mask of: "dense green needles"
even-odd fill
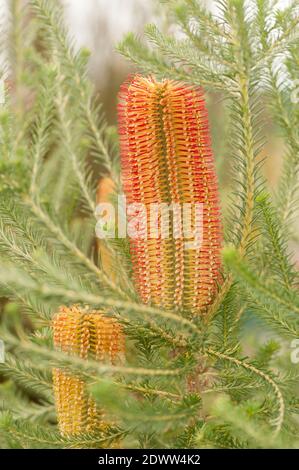
[[[211,14],[199,0],[170,0],[161,2],[169,23],[161,32],[156,25],[147,25],[142,40],[129,33],[116,48],[142,72],[203,86],[208,103],[216,103],[219,109],[215,147],[221,191],[221,202],[226,236],[223,257],[223,279],[213,302],[202,319],[138,303],[138,296],[121,286],[130,285],[126,242],[110,242],[114,273],[110,278],[101,268],[94,237],[96,189],[99,178],[110,174],[119,182],[117,134],[108,127],[87,75],[88,54],[73,47],[64,27],[58,2],[47,0],[30,0],[24,11],[17,0],[11,0],[10,53],[13,67],[7,86],[5,103],[0,105],[0,247],[1,338],[5,341],[6,359],[0,366],[0,447],[107,447],[121,441],[122,447],[298,447],[298,366],[291,361],[291,341],[299,337],[299,309],[298,274],[290,249],[296,244],[295,220],[298,215],[299,137],[299,108],[294,91],[299,68],[298,1],[278,10],[275,0],[217,0]],[[123,324],[127,339],[127,363],[114,367],[72,357],[53,350],[50,322],[59,305],[88,304],[92,309],[103,308]],[[95,399],[103,406],[114,424],[105,431],[69,438],[61,437],[57,429],[51,379],[51,368],[66,366],[83,375]],[[279,136],[281,142],[282,168],[277,187],[270,189],[263,170],[263,157],[268,153],[266,142]],[[179,35],[174,36],[167,33],[167,26],[174,26]]]

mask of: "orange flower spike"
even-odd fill
[[[189,311],[197,314],[212,302],[219,276],[220,265],[221,233],[220,213],[218,199],[218,187],[210,141],[207,113],[202,92],[200,89],[169,80],[158,82],[152,77],[146,78],[136,75],[121,87],[119,110],[119,131],[120,135],[123,185],[128,204],[141,203],[146,207],[146,222],[150,217],[152,204],[178,204],[181,212],[185,204],[191,206],[191,227],[200,229],[202,233],[201,244],[187,248],[186,242],[193,239],[185,237],[182,213],[180,223],[172,226],[169,223],[169,236],[153,236],[148,222],[144,234],[138,238],[130,238],[130,244],[135,281],[140,296],[143,301],[167,308]],[[202,207],[202,217],[199,225],[194,208],[198,203]],[[170,213],[170,219],[176,216]]]
[[[115,188],[115,184],[111,177],[105,177],[101,178],[99,182],[98,181],[96,200],[97,204],[104,202],[110,202],[112,195],[115,194],[116,190]]]
[[[77,306],[61,307],[59,311],[54,317],[52,324],[55,348],[69,354],[76,355],[83,359],[89,358],[114,364],[125,351],[124,337],[121,327],[114,319],[107,317],[96,311],[88,311]],[[67,436],[79,434],[85,432],[93,432],[104,428],[108,425],[103,419],[103,411],[99,410],[95,402],[88,393],[84,382],[81,378],[67,371],[55,368],[53,372],[53,381],[55,398],[59,428],[62,435]]]

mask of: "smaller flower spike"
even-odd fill
[[[130,215],[140,222],[135,225],[138,233],[129,237],[135,283],[141,299],[146,303],[151,303],[166,308],[201,314],[211,302],[215,293],[220,267],[221,232],[220,213],[218,201],[218,187],[211,147],[207,115],[202,91],[197,88],[169,80],[157,81],[152,77],[147,78],[136,75],[121,87],[119,110],[119,129],[121,145],[122,178],[127,204],[134,208],[128,215],[128,222],[131,223]],[[158,209],[157,221],[153,224],[153,215]],[[168,213],[166,223],[162,212],[166,209]],[[152,232],[156,222],[157,231]],[[189,220],[186,224],[186,214]]]
[[[96,200],[97,208],[99,204],[113,203],[113,196],[116,192],[115,184],[111,177],[105,177],[101,178],[99,182],[98,181]],[[98,239],[97,241],[99,258],[102,270],[109,276],[111,280],[116,281],[116,277],[115,272],[113,268],[113,261],[111,251],[107,246],[102,240]]]
[[[70,307],[60,307],[59,311],[54,317],[53,321],[54,345],[56,349],[72,355],[76,355],[83,359],[91,359],[114,364],[125,351],[124,337],[121,326],[113,319],[105,316],[101,312],[93,311],[77,306]],[[53,375],[54,390],[59,428],[63,436],[76,435],[85,432],[92,432],[104,429],[107,425],[103,419],[103,411],[98,408],[94,400],[88,393],[84,382],[80,377],[61,369],[54,368]]]

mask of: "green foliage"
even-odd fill
[[[198,0],[171,0],[162,2],[171,26],[181,30],[180,39],[149,24],[145,30],[145,42],[130,33],[118,47],[119,51],[134,62],[141,71],[202,86],[210,99],[217,93],[228,119],[225,141],[217,144],[218,152],[224,152],[221,173],[228,168],[233,176],[230,185],[221,189],[226,237],[225,241],[223,279],[213,303],[202,318],[183,317],[178,313],[140,304],[131,284],[127,243],[109,243],[108,247],[117,263],[113,277],[104,272],[97,261],[94,236],[96,187],[99,178],[110,174],[119,182],[116,131],[108,127],[87,75],[87,53],[73,48],[64,27],[60,7],[48,0],[30,0],[28,7],[32,19],[23,26],[17,1],[13,1],[12,46],[14,61],[13,77],[17,99],[7,98],[14,93],[8,90],[6,102],[0,109],[1,142],[0,219],[0,278],[2,327],[0,334],[6,346],[6,362],[0,365],[1,427],[0,447],[35,448],[106,447],[118,445],[125,447],[234,447],[298,447],[298,371],[290,359],[290,341],[299,337],[299,317],[298,274],[289,249],[294,230],[291,223],[296,212],[299,159],[298,148],[299,113],[291,95],[292,84],[298,75],[298,13],[295,3],[282,10],[269,1],[218,0],[216,14],[210,13]],[[66,355],[53,349],[50,322],[59,305],[70,305],[75,303],[103,309],[123,324],[127,339],[126,363],[119,365],[107,365]],[[53,399],[51,371],[53,367],[67,367],[83,377],[94,397],[114,424],[99,433],[63,438],[58,433]],[[277,190],[272,196],[262,171],[261,154],[268,135],[267,119],[283,139],[283,167]],[[21,87],[34,91],[34,102],[27,112]],[[282,73],[286,73],[291,86],[285,86]],[[257,338],[251,345],[249,338],[253,336]]]

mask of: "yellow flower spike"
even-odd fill
[[[60,307],[59,312],[55,315],[52,323],[54,343],[56,349],[72,355],[76,355],[83,359],[91,359],[115,364],[125,352],[125,341],[121,326],[113,318],[103,316],[102,312],[76,306],[70,307]],[[92,432],[105,429],[107,425],[103,418],[103,411],[98,408],[95,402],[87,392],[85,382],[79,377],[62,369],[54,368],[53,375],[54,392],[60,433],[64,436],[76,435],[85,432]]]

